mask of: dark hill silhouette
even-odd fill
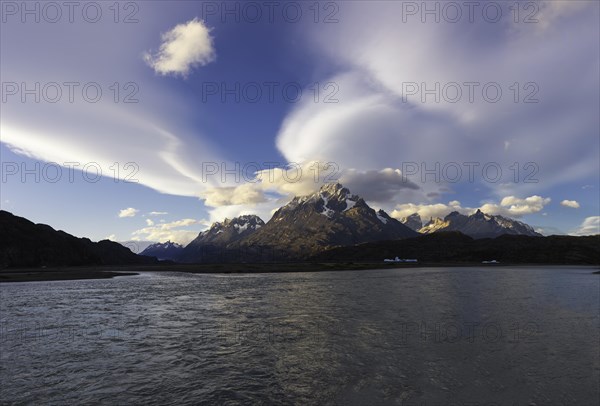
[[[78,238],[63,231],[58,231],[45,224],[36,224],[24,218],[16,216],[6,211],[0,211],[0,268],[13,267],[11,268],[53,266],[111,265],[149,264],[156,263],[157,258],[136,255],[127,248],[115,242],[104,240],[96,243],[86,238]]]

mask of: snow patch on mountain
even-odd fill
[[[349,210],[355,206],[356,202],[355,200],[351,200],[351,198],[354,198],[354,195],[352,195],[348,198],[346,198],[346,208],[343,210],[344,212]]]
[[[381,212],[377,212],[377,217],[383,224],[387,224],[388,220],[383,216],[379,213]]]
[[[335,213],[335,211],[327,207],[327,206],[329,202],[329,198],[322,193],[319,193],[320,198],[323,200],[323,209],[321,213],[320,214],[325,216],[331,219]]]

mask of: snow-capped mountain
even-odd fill
[[[419,231],[423,226],[422,220],[419,214],[417,213],[413,213],[413,214],[407,217],[402,218],[400,221],[405,225],[411,229],[415,231]]]
[[[222,255],[227,247],[236,242],[249,236],[265,225],[264,221],[259,217],[255,215],[245,215],[231,219],[226,219],[222,222],[213,223],[210,228],[202,232],[182,250],[178,260],[185,262],[199,262],[205,259],[206,256]]]
[[[446,216],[443,220],[439,218],[433,218],[420,229],[419,232],[425,234],[441,231],[458,231],[474,238],[494,238],[503,234],[535,236],[542,236],[530,226],[522,222],[504,217],[499,215],[490,215],[477,210],[473,215],[464,215],[455,211]]]
[[[442,230],[449,226],[449,222],[437,217],[436,218],[432,218],[419,229],[416,231],[418,231],[423,234],[427,234]]]
[[[262,219],[255,215],[246,215],[230,219],[226,219],[222,222],[217,222],[211,225],[209,229],[202,232],[197,237],[192,243],[203,244],[210,244],[225,245],[245,237],[265,225]]]
[[[274,247],[278,252],[285,252],[293,257],[307,257],[311,254],[324,249],[336,246],[352,245],[370,241],[400,239],[419,235],[381,210],[377,212],[373,209],[360,197],[353,194],[339,183],[333,183],[322,186],[319,191],[306,196],[296,197],[289,203],[276,211],[270,221],[254,234],[240,241],[240,246]]]
[[[156,243],[149,246],[141,252],[141,255],[151,256],[155,257],[160,260],[177,260],[184,247],[182,245],[169,241],[163,243]]]

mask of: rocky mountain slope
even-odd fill
[[[535,232],[533,228],[525,223],[498,215],[490,215],[477,210],[473,215],[464,215],[457,212],[452,212],[443,219],[437,218],[432,218],[418,230],[422,234],[428,234],[443,231],[457,231],[474,238],[492,238],[507,234],[512,235],[541,236],[541,234]],[[416,213],[402,220],[404,223],[412,227],[416,227],[421,220],[420,216]]]
[[[239,241],[248,237],[265,225],[264,221],[255,215],[245,215],[231,219],[226,219],[222,222],[215,222],[209,229],[202,232],[189,244],[183,249],[178,257],[178,261],[183,262],[219,262],[231,260],[235,258],[239,258],[239,254],[232,245]]]
[[[403,218],[399,221],[414,231],[419,231],[423,226],[422,220],[419,214],[417,213],[413,213],[413,214],[407,217]]]
[[[391,217],[381,210],[376,212],[359,196],[351,194],[349,190],[338,183],[325,185],[318,191],[307,196],[295,197],[291,202],[277,210],[269,222],[259,230],[248,237],[239,241],[238,247],[268,247],[274,250],[275,255],[288,256],[295,258],[305,258],[317,252],[331,247],[352,245],[372,241],[391,240],[414,237],[417,233]]]

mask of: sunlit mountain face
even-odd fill
[[[266,222],[292,198],[317,192],[325,184],[340,182],[375,210],[383,210],[398,221],[417,212],[424,224],[455,212],[468,217],[477,212],[530,224],[536,233],[584,235],[599,233],[599,99],[598,2],[592,1],[491,2],[484,4],[401,2],[244,3],[176,1],[172,2],[128,2],[80,4],[3,2],[1,36],[2,106],[0,151],[2,155],[2,209],[95,240],[189,243],[214,223],[246,215],[256,215]]]

